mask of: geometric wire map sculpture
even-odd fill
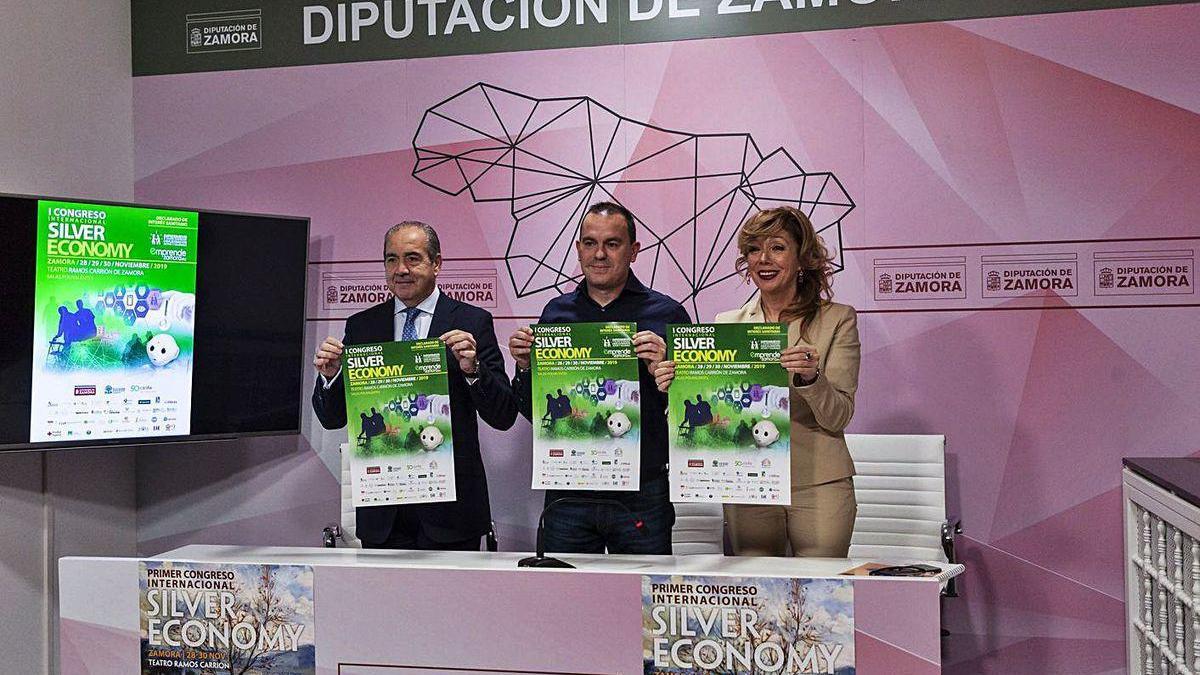
[[[749,133],[691,133],[671,130],[626,118],[588,97],[536,98],[480,82],[426,110],[413,140],[416,162],[412,176],[426,185],[449,195],[468,193],[475,202],[508,202],[512,221],[504,262],[518,298],[553,289],[560,293],[570,291],[581,278],[573,245],[585,210],[594,201],[608,200],[620,203],[634,213],[642,248],[634,269],[649,287],[688,290],[684,304],[698,317],[696,299],[705,293],[735,292],[742,282],[735,278],[736,235],[743,220],[757,209],[787,204],[807,213],[832,254],[835,273],[843,268],[841,222],[855,205],[834,173],[805,171],[783,147],[764,155]]]

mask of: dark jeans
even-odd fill
[[[640,491],[633,493],[617,493],[605,492],[603,496],[587,492],[547,493],[547,503],[564,496],[585,499],[614,499],[625,505],[562,502],[545,514],[545,550],[550,553],[603,553],[607,551],[614,554],[648,554],[671,555],[671,531],[675,518],[674,509],[669,500],[668,477],[662,476],[643,484]],[[640,531],[636,524],[641,521]]]

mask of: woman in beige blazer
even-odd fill
[[[854,468],[843,434],[853,414],[860,360],[860,345],[854,308],[831,301],[831,258],[807,217],[796,208],[783,207],[759,211],[743,224],[738,239],[737,269],[760,291],[742,307],[717,314],[715,322],[787,322],[790,346],[782,352],[781,365],[792,374],[790,386],[792,506],[726,505],[725,514],[734,551],[737,555],[784,556],[789,549],[794,556],[846,557],[857,511],[853,485]],[[659,389],[666,390],[674,376],[674,362],[664,361],[655,372]]]

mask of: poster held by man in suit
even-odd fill
[[[454,454],[453,468],[455,495],[454,501],[415,504],[362,506],[356,508],[356,534],[366,547],[429,550],[479,550],[482,537],[491,531],[491,515],[485,467],[481,456],[478,431],[479,420],[500,431],[511,428],[518,411],[496,338],[492,315],[486,310],[455,300],[438,289],[437,276],[442,266],[440,241],[435,228],[417,221],[404,221],[390,228],[384,236],[383,267],[392,298],[348,317],[343,338],[327,337],[318,348],[312,362],[318,373],[312,397],[313,410],[323,427],[333,430],[347,425],[346,386],[341,359],[348,346],[397,341],[402,342],[437,339],[446,355],[447,392]]]
[[[347,433],[352,454],[351,469],[353,503],[356,507],[392,504],[409,504],[451,501],[455,500],[454,456],[445,350],[441,340],[400,341],[347,346],[343,358],[346,382]]]

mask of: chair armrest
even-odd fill
[[[328,548],[335,548],[339,539],[345,542],[342,529],[339,524],[332,524],[322,529],[322,539],[323,547]]]
[[[948,562],[957,563],[955,546],[957,534],[962,534],[961,521],[956,519],[952,521],[948,520],[943,522],[941,526],[941,543],[943,550],[947,557]]]
[[[949,563],[957,563],[956,544],[956,536],[962,533],[961,521],[958,519],[943,521],[941,528],[941,545]],[[946,597],[958,597],[956,582],[956,578],[952,578],[947,583],[944,593]]]

